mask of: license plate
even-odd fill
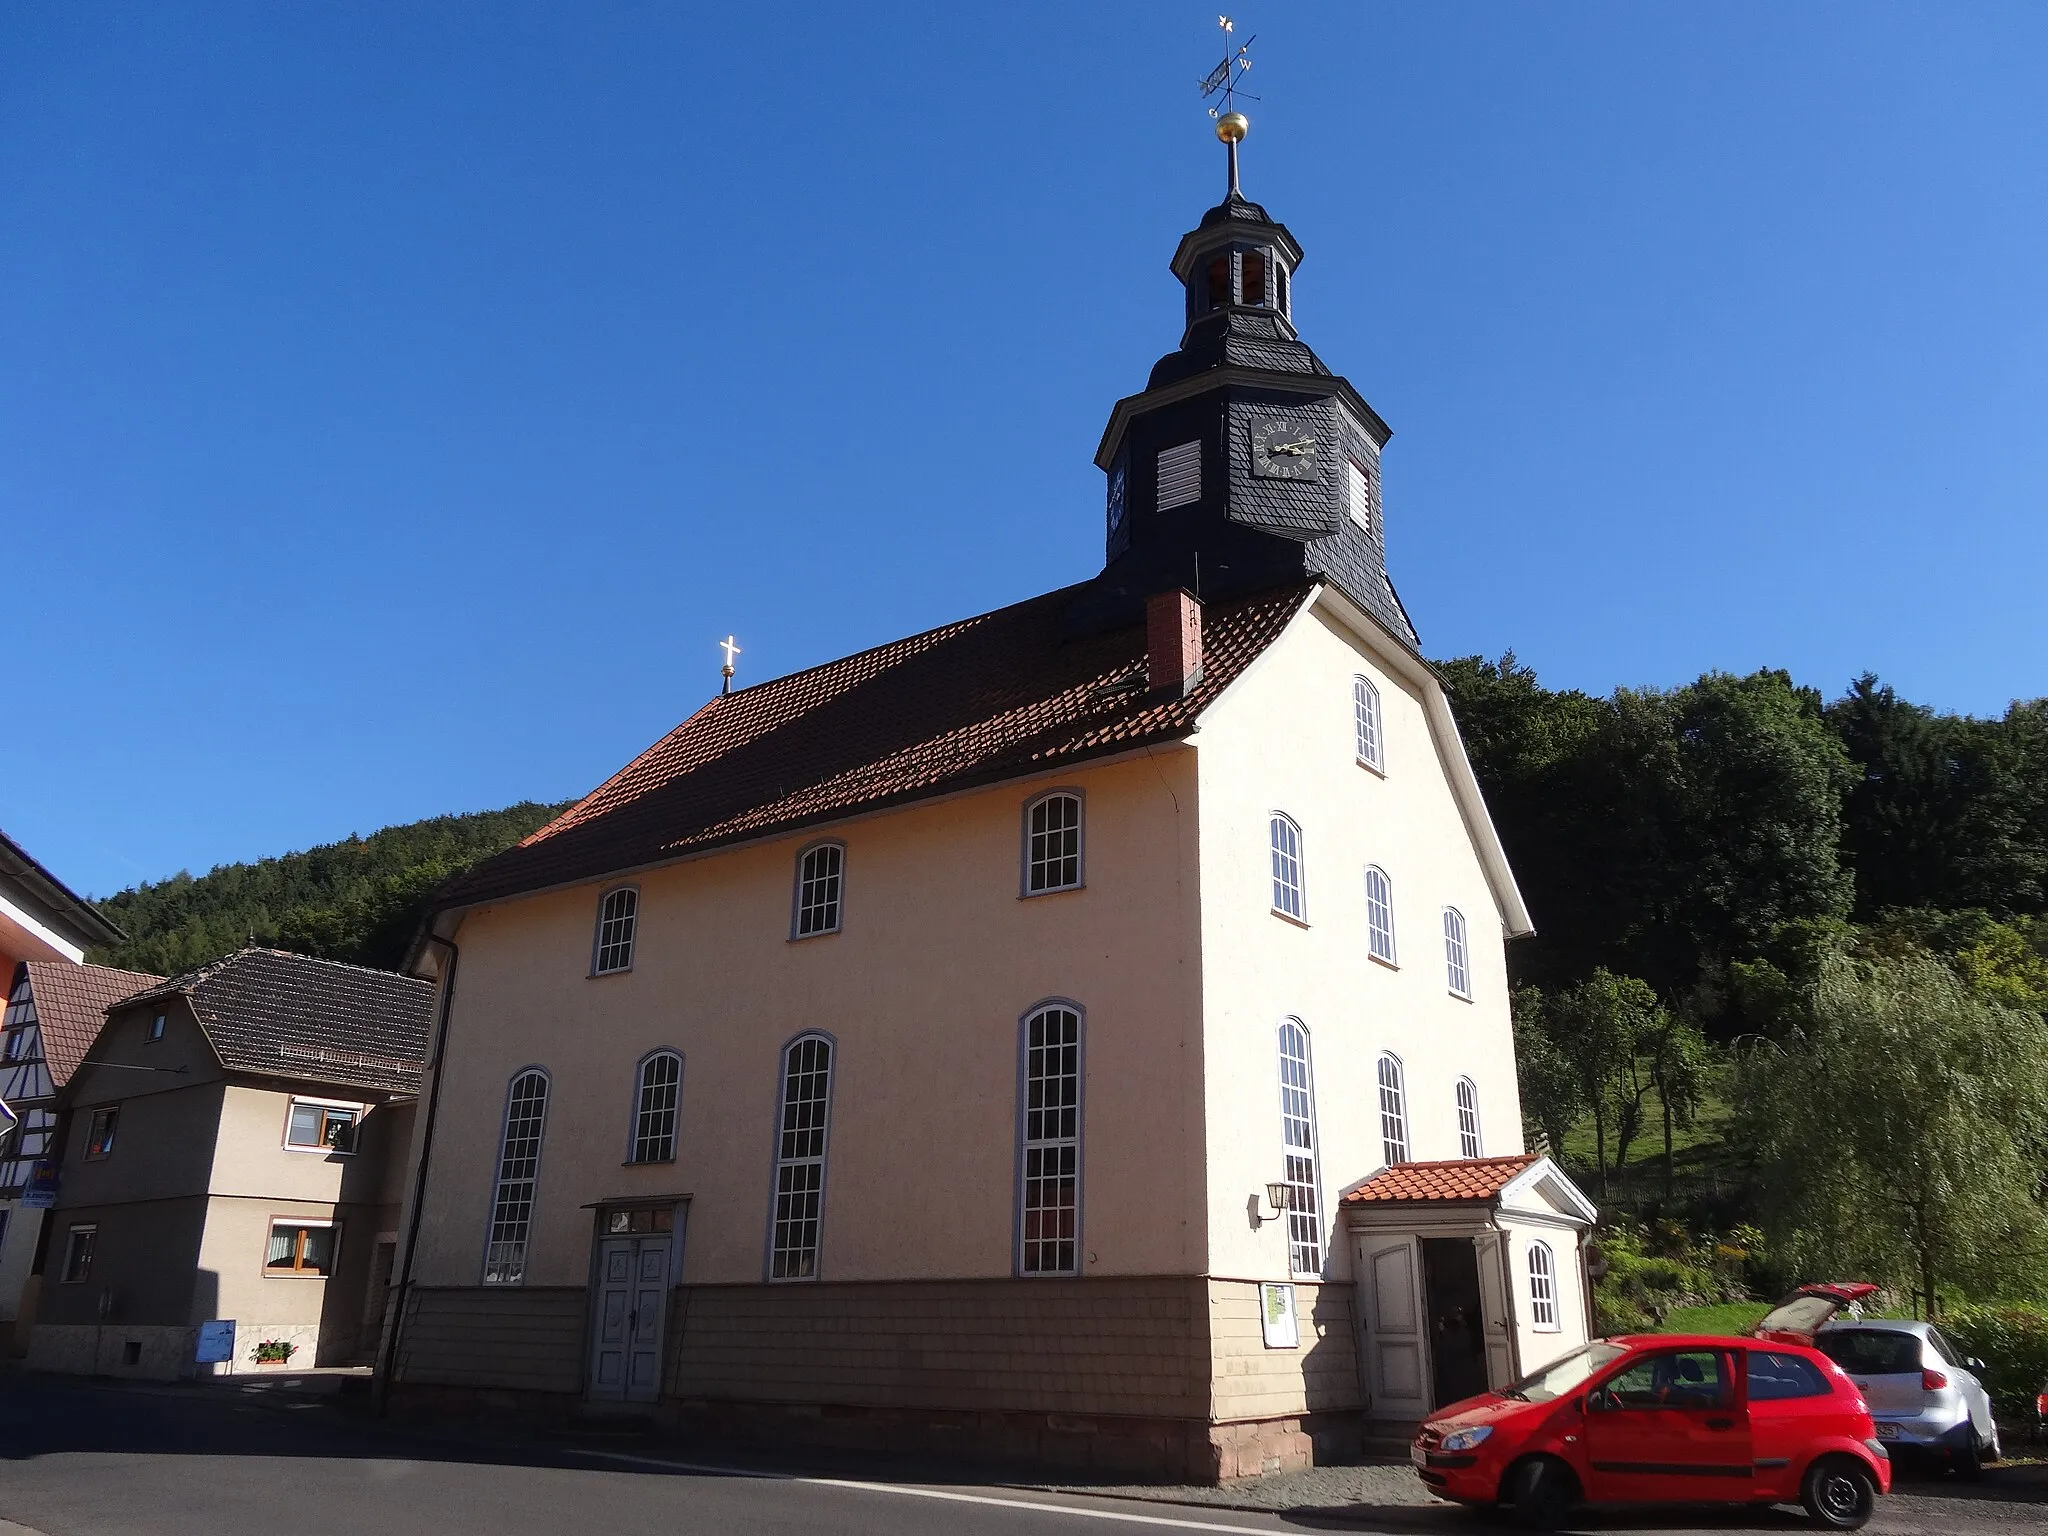
[[[1413,1465],[1419,1468],[1426,1467],[1427,1463],[1427,1454],[1423,1448],[1418,1445],[1410,1445],[1410,1458]]]
[[[1875,1425],[1877,1438],[1881,1440],[1894,1440],[1900,1437],[1900,1429],[1897,1424],[1880,1422]]]

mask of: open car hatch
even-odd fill
[[[1878,1290],[1876,1285],[1863,1282],[1808,1284],[1787,1295],[1760,1320],[1752,1334],[1760,1339],[1811,1346],[1817,1331],[1845,1308],[1860,1302]]]

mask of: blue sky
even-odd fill
[[[20,0],[0,10],[0,530],[12,600],[0,826],[91,893],[438,813],[582,792],[716,691],[719,637],[738,634],[744,683],[1085,578],[1100,565],[1101,478],[1090,458],[1109,409],[1179,337],[1172,246],[1221,191],[1222,163],[1193,86],[1219,53],[1214,11],[1188,4],[1002,6],[562,4],[132,5]],[[1384,477],[1391,566],[1430,655],[1516,652],[1553,685],[1677,684],[1707,669],[1781,666],[1832,695],[1868,667],[1920,701],[1980,714],[2047,690],[2048,139],[2038,97],[2048,9],[2038,5],[1261,5],[1245,183],[1308,248],[1294,303],[1305,338],[1393,424]]]

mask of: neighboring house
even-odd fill
[[[38,959],[81,964],[89,946],[119,944],[127,936],[98,912],[90,902],[72,891],[4,834],[0,832],[0,965],[12,984],[18,963]]]
[[[383,1386],[400,1409],[570,1411],[628,1405],[772,1433],[939,1446],[1212,1479],[1354,1451],[1368,1424],[1421,1417],[1454,1355],[1502,1382],[1585,1337],[1578,1239],[1592,1213],[1551,1164],[1524,1158],[1503,941],[1531,928],[1450,714],[1384,569],[1378,466],[1386,425],[1294,335],[1290,288],[1300,246],[1234,187],[1176,252],[1189,323],[1144,392],[1116,405],[1096,460],[1107,475],[1104,570],[1090,581],[713,700],[558,819],[446,889],[416,962],[449,989],[400,1287]],[[1372,1176],[1421,1160],[1450,1164],[1455,1200]]]
[[[0,1094],[17,1123],[0,1134],[0,1328],[8,1354],[25,1350],[27,1324],[33,1320],[39,1282],[30,1275],[49,1212],[38,1204],[23,1204],[47,1198],[47,1191],[29,1192],[37,1167],[50,1154],[57,1122],[56,1097],[91,1047],[112,1004],[163,979],[154,975],[59,960],[32,960],[19,963],[0,1027]]]
[[[300,1366],[368,1361],[375,1348],[397,1227],[399,1190],[426,1037],[431,988],[405,976],[251,947],[121,1000],[59,1095],[58,1196],[42,1251],[40,1304],[27,1348],[31,1368],[169,1379],[193,1374],[200,1324],[219,1319],[236,1324],[228,1372],[256,1369],[259,1345],[289,1346],[288,1362]]]

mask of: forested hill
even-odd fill
[[[376,967],[398,967],[434,889],[453,874],[517,842],[557,814],[562,807],[524,802],[502,810],[436,817],[256,862],[218,866],[203,876],[180,875],[119,893],[96,904],[130,936],[127,944],[92,954],[99,963],[169,975],[194,967],[249,942]]]

